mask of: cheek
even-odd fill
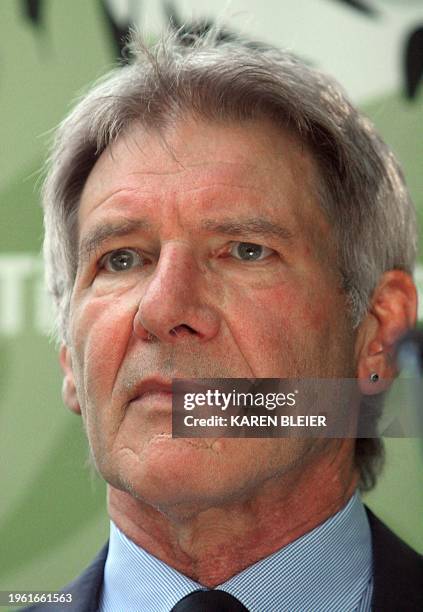
[[[304,326],[318,328],[320,322],[323,318],[323,313],[317,313],[309,307],[310,296],[304,296],[295,288],[286,282],[276,287],[251,288],[247,291],[234,292],[231,296],[230,300],[226,299],[226,313],[231,313],[233,321],[238,321],[237,327],[246,339],[254,340],[267,341],[285,334],[288,330],[292,333]]]
[[[83,380],[83,386],[85,393],[97,401],[110,396],[119,367],[123,360],[127,346],[132,333],[133,318],[137,307],[136,295],[127,294],[121,296],[111,295],[103,295],[80,301],[78,305],[73,308],[71,313],[72,327],[72,339],[78,365],[78,370]]]
[[[336,319],[342,311],[341,299],[332,293],[320,291],[310,283],[295,284],[284,283],[276,287],[267,287],[247,292],[234,294],[226,300],[226,319],[233,335],[257,377],[291,376],[300,371],[309,363],[321,358],[322,350],[330,346],[336,336],[339,343]]]

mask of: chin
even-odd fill
[[[120,458],[119,464],[108,470],[102,470],[101,474],[110,485],[127,493],[132,497],[167,514],[183,518],[216,505],[239,499],[240,491],[239,471],[233,463],[228,461],[228,456],[217,454],[211,447],[211,442],[204,439],[173,439],[168,435],[159,435],[154,437],[139,455],[129,452]],[[223,470],[223,461],[227,466]]]

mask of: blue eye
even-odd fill
[[[261,260],[265,258],[274,253],[273,249],[258,244],[245,242],[235,242],[231,247],[230,252],[235,258],[244,261],[254,261]]]
[[[100,267],[109,272],[120,272],[132,269],[136,266],[143,266],[144,261],[140,254],[131,249],[118,249],[104,255],[100,261]]]

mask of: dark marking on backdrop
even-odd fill
[[[423,25],[412,31],[407,40],[404,53],[405,91],[406,96],[411,100],[417,97],[419,87],[421,83],[423,75]]]
[[[423,25],[418,24],[408,35],[404,44],[403,55],[403,68],[404,96],[410,100],[415,100],[418,96],[420,85],[423,78]],[[187,24],[180,15],[176,2],[171,0],[164,0],[162,4],[166,22],[175,30],[179,32],[179,37],[182,44],[190,45],[194,39],[208,32],[213,25],[213,20],[207,18]],[[124,51],[126,46],[131,28],[135,26],[134,16],[130,16],[122,23],[115,16],[106,0],[98,0],[105,19],[107,28],[116,54],[123,63],[128,63],[129,59]],[[44,0],[20,0],[23,18],[28,21],[39,31],[44,24],[45,11],[47,6]],[[364,0],[332,0],[342,5],[358,11],[364,15],[371,18],[380,16],[380,12],[368,2]],[[229,30],[222,30],[219,35],[219,40],[226,41],[234,39],[234,34]]]
[[[114,46],[118,56],[124,63],[128,63],[128,59],[124,51],[127,43],[131,27],[135,27],[132,19],[127,19],[125,23],[119,23],[110,9],[106,0],[99,0],[102,11],[105,16],[107,25],[112,38],[112,42]]]
[[[335,0],[338,2],[369,16],[374,17],[378,14],[377,10],[366,2],[362,0]]]
[[[43,6],[43,0],[21,0],[21,5],[24,17],[29,20],[34,26],[38,27],[42,26]]]

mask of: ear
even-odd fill
[[[368,395],[380,393],[388,388],[392,379],[398,374],[395,358],[395,343],[407,330],[415,326],[417,315],[417,292],[412,277],[408,274],[400,270],[392,270],[383,274],[373,294],[370,307],[367,315],[360,325],[355,345],[356,353],[357,373],[361,392]],[[370,382],[371,373],[376,373],[380,379],[376,382]]]
[[[64,375],[62,387],[62,397],[65,404],[71,411],[77,414],[81,415],[81,410],[77,395],[72,366],[70,350],[66,345],[62,345],[59,354],[59,359]]]

